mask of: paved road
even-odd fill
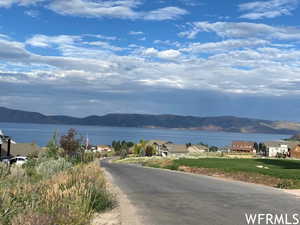
[[[115,182],[123,191],[138,210],[138,214],[144,218],[143,225],[240,225],[247,224],[245,214],[256,213],[288,214],[288,222],[295,222],[290,216],[295,213],[300,213],[300,199],[292,195],[286,194],[281,191],[271,188],[258,185],[232,181],[225,181],[211,177],[186,174],[179,173],[171,171],[154,169],[133,165],[114,164],[104,161],[100,163],[112,176]],[[267,224],[264,220],[259,224]],[[289,224],[280,222],[275,224]]]

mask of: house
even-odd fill
[[[255,142],[245,141],[233,141],[231,146],[231,150],[232,152],[241,153],[248,153],[255,154],[256,152],[255,146]]]
[[[159,140],[151,140],[147,142],[147,145],[155,146],[154,147],[158,155],[164,156],[167,155],[167,152],[164,146],[166,144],[171,144],[172,142],[165,141]]]
[[[10,149],[11,156],[27,156],[31,154],[38,153],[44,150],[37,145],[38,144],[32,143],[17,143],[11,145],[11,151]],[[7,154],[7,145],[5,142],[2,146],[1,156],[6,156]]]
[[[231,150],[230,146],[222,146],[224,147],[219,147],[218,152],[229,153]]]
[[[199,145],[191,145],[187,147],[189,148],[187,148],[189,153],[202,153],[207,152],[209,151],[209,147],[206,147],[208,146],[197,144]]]
[[[300,145],[295,146],[292,150],[291,148],[290,154],[291,159],[292,158],[296,158],[300,159]]]
[[[167,143],[162,145],[162,155],[163,157],[172,156],[184,156],[184,155],[189,153],[188,150],[187,146],[184,144],[179,144]]]
[[[284,142],[265,142],[264,144],[266,147],[266,156],[269,157],[276,157],[280,155],[288,155],[289,149],[288,144]]]
[[[106,145],[99,145],[97,146],[95,151],[98,152],[111,152],[112,150],[110,146]]]

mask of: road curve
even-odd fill
[[[139,215],[143,220],[141,225],[241,225],[248,224],[244,213],[259,214],[270,213],[274,215],[288,214],[288,223],[291,219],[292,214],[296,213],[300,214],[300,201],[297,197],[269,187],[233,181],[226,181],[212,177],[181,173],[166,170],[162,170],[142,167],[137,165],[132,165],[109,163],[106,159],[100,163],[111,175],[114,181],[127,196],[132,204],[135,206]],[[267,224],[263,219],[259,224]],[[257,220],[254,224],[258,224]]]

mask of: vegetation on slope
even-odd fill
[[[39,154],[37,157],[32,156],[28,162],[22,166],[14,166],[10,167],[4,163],[0,163],[0,224],[3,225],[71,225],[84,225],[89,224],[93,214],[113,207],[114,203],[114,198],[107,190],[103,173],[98,162],[94,161],[96,156],[92,153],[83,153],[75,143],[79,141],[74,138],[65,142],[66,138],[60,141],[68,146],[77,146],[77,150],[69,148],[67,152],[55,145],[55,141],[51,141],[48,146],[48,152]]]

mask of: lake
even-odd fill
[[[0,123],[0,130],[2,130],[5,135],[10,135],[17,143],[34,142],[41,146],[45,146],[52,136],[55,130],[57,130],[61,136],[66,133],[68,129],[75,128],[81,136],[85,137],[87,134],[92,145],[107,144],[111,144],[113,140],[123,140],[136,142],[142,139],[147,140],[152,140],[150,139],[171,141],[180,144],[185,144],[190,142],[195,144],[201,142],[211,145],[222,146],[230,145],[232,140],[244,140],[260,142],[278,140],[289,137],[289,135],[259,134],[230,133],[224,132],[195,131],[185,130],[163,129],[134,128],[114,127],[86,126],[72,125],[34,124],[12,123]]]

